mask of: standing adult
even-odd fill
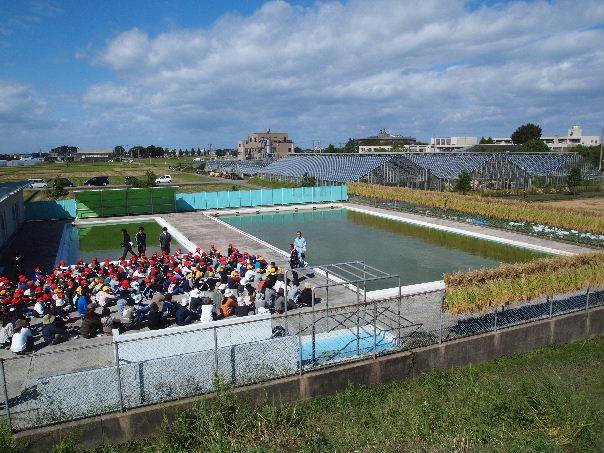
[[[294,240],[294,243],[295,247],[298,252],[300,261],[301,261],[303,265],[305,264],[306,252],[307,245],[306,240],[303,236],[301,231],[297,231],[296,236]]]
[[[298,251],[293,243],[290,246],[290,258],[289,262],[290,268],[292,272],[293,281],[296,286],[299,284],[298,277],[298,273],[292,269],[300,268],[300,261]]]
[[[123,261],[126,257],[129,252],[132,256],[136,256],[135,252],[133,251],[132,246],[131,238],[129,234],[126,229],[122,229],[121,232],[122,230],[123,237],[121,246],[123,247],[122,259]]]
[[[161,250],[163,254],[170,254],[170,246],[172,238],[171,234],[168,231],[167,227],[163,227],[162,229],[162,233],[160,234],[159,239]]]
[[[143,256],[146,252],[146,234],[144,230],[144,227],[140,226],[139,225],[138,231],[135,237],[135,241],[137,245],[138,254]]]
[[[14,278],[17,279],[20,275],[24,275],[24,270],[23,259],[21,254],[20,251],[16,251],[16,252],[13,259],[13,264]]]

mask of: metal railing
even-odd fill
[[[219,374],[228,385],[240,386],[303,373],[323,367],[427,346],[604,305],[604,287],[536,300],[502,309],[455,317],[442,309],[444,294],[442,290],[406,295],[386,300],[369,300],[357,286],[358,298],[347,304],[315,300],[314,307],[300,308],[281,314],[239,318],[226,324],[219,321],[189,326],[185,332],[177,328],[152,332],[153,339],[123,336],[122,340],[114,342],[108,337],[94,339],[84,346],[70,347],[67,342],[62,349],[14,356],[0,360],[0,372],[2,391],[0,409],[13,432],[208,393],[214,390],[215,376]],[[354,281],[350,278],[338,284],[342,287]],[[333,290],[337,286],[324,284]]]

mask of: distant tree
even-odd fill
[[[333,144],[329,144],[327,148],[325,150],[326,153],[334,153],[338,152],[336,148]]]
[[[71,156],[77,153],[77,152],[79,148],[75,146],[63,145],[52,149],[51,150],[52,153],[56,153],[58,156],[63,157]]]
[[[576,194],[576,189],[581,183],[582,179],[581,170],[577,167],[572,167],[567,175],[566,180],[568,187],[572,194]]]
[[[405,150],[405,145],[404,145],[400,143],[396,143],[391,147],[390,152],[401,152]]]
[[[142,155],[145,153],[145,148],[141,146],[135,146],[131,148],[130,149],[129,151],[132,158],[136,158],[147,157]]]
[[[531,140],[540,139],[542,132],[541,127],[535,124],[531,123],[527,123],[518,127],[515,132],[510,136],[514,144],[523,144]]]
[[[300,184],[303,187],[312,187],[316,186],[316,179],[315,177],[308,174],[309,173],[304,173]]]
[[[296,146],[295,145],[293,152],[296,153],[301,153],[302,151],[302,149],[300,147]]]
[[[147,170],[145,174],[144,179],[142,182],[142,186],[147,187],[152,187],[156,185],[155,181],[157,177],[157,175],[153,172],[151,170]]]
[[[229,149],[229,154],[233,157],[237,157],[238,155],[238,150],[236,149],[231,149],[230,151]]]
[[[66,189],[66,181],[58,175],[57,177],[49,181],[49,185],[47,191],[47,195],[52,199],[57,199],[67,195],[69,193]]]
[[[227,152],[227,150],[220,149],[216,149],[215,154],[218,157],[222,157],[226,156]]]
[[[114,147],[113,152],[113,156],[116,157],[123,157],[125,154],[125,149],[123,146],[119,145],[118,145]]]
[[[486,137],[481,137],[479,144],[494,144],[494,139],[493,141],[492,137],[484,138]]]
[[[344,147],[344,152],[349,153],[354,153],[358,152],[358,150],[357,145],[355,140],[351,138],[349,138]]]
[[[599,168],[600,162],[600,146],[590,146],[579,145],[568,150],[579,153],[582,157],[592,164],[594,167]]]
[[[520,148],[520,151],[527,152],[547,152],[551,151],[549,147],[542,140],[538,139],[531,139],[523,144]]]
[[[460,192],[464,194],[472,190],[472,177],[468,172],[464,170],[459,175],[453,190]]]

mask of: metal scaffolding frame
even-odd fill
[[[284,276],[285,289],[284,293],[285,303],[285,309],[287,313],[287,293],[288,275],[295,273],[308,276],[309,269],[314,274],[320,274],[325,277],[325,284],[319,285],[313,285],[311,303],[312,322],[311,326],[312,346],[312,364],[316,363],[316,292],[321,289],[325,290],[325,304],[324,309],[328,324],[330,319],[329,314],[329,288],[342,287],[356,293],[356,311],[357,321],[355,327],[356,347],[359,351],[360,332],[359,311],[360,305],[367,306],[367,283],[392,279],[396,280],[398,289],[397,306],[398,337],[400,338],[401,322],[401,305],[402,297],[400,276],[383,271],[362,261],[343,262],[286,269]],[[373,345],[374,357],[376,354],[377,322],[378,315],[377,300],[373,299]],[[333,323],[349,330],[351,329],[340,323]]]

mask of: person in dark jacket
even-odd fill
[[[137,233],[135,237],[135,241],[137,245],[138,254],[143,256],[146,252],[146,234],[144,230],[144,227],[140,226]]]
[[[290,245],[290,258],[289,263],[292,270],[292,277],[294,285],[298,286],[299,284],[298,277],[298,273],[292,269],[300,268],[300,260],[298,251],[292,242]]]
[[[21,275],[25,274],[23,260],[21,253],[17,250],[13,259],[13,266],[14,276],[16,280],[20,275]]]
[[[122,230],[123,237],[121,245],[123,249],[122,258],[123,261],[126,257],[129,252],[132,256],[136,256],[136,255],[132,248],[131,238],[126,229],[122,229],[121,232]]]
[[[152,301],[148,314],[147,325],[150,330],[158,330],[164,328],[164,320],[162,314],[159,310],[158,304]]]
[[[46,314],[42,319],[42,325],[41,334],[44,340],[46,346],[59,344],[64,341],[68,340],[68,334],[63,326],[56,322],[56,317],[50,314]]]
[[[95,307],[91,306],[88,310],[82,321],[82,324],[80,328],[80,335],[85,338],[92,338],[99,334],[103,332],[103,327],[100,315],[95,312]]]
[[[191,324],[195,319],[200,319],[195,314],[188,309],[187,305],[187,301],[183,299],[183,300],[177,309],[175,315],[175,321],[177,325],[182,326]]]

